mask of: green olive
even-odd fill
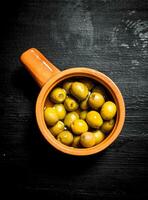
[[[78,104],[75,99],[74,99],[70,97],[66,97],[65,101],[64,102],[64,106],[67,111],[73,111],[77,110],[79,105]]]
[[[80,138],[80,142],[83,147],[91,147],[95,145],[95,137],[93,133],[91,132],[86,132],[82,134]]]
[[[104,140],[105,136],[105,135],[102,131],[98,130],[93,133],[95,137],[95,144],[98,144]]]
[[[101,115],[96,111],[90,111],[87,113],[86,120],[88,124],[91,128],[98,128],[102,126],[103,122]]]
[[[70,92],[70,88],[72,84],[72,81],[66,81],[63,83],[63,87],[66,91],[68,95]]]
[[[80,119],[81,119],[85,120],[87,115],[88,111],[82,111],[80,114]]]
[[[73,134],[69,131],[64,131],[60,133],[59,133],[57,137],[57,140],[66,145],[69,146],[72,144],[73,140]]]
[[[102,87],[104,86],[99,85],[97,86],[93,89],[92,88],[92,92],[96,92],[102,94],[105,100],[107,97],[107,95],[104,88]]]
[[[76,119],[71,125],[72,132],[77,135],[79,135],[83,133],[88,131],[88,126],[86,122],[84,120],[80,119]]]
[[[85,78],[81,80],[82,83],[87,86],[88,90],[90,91],[94,86],[94,85],[93,81],[88,78]]]
[[[49,129],[52,134],[56,137],[60,132],[64,131],[64,123],[62,121],[58,121],[54,126]]]
[[[55,104],[53,108],[55,108],[58,116],[60,120],[64,119],[66,114],[66,112],[65,108],[63,104]]]
[[[108,121],[105,121],[101,127],[101,131],[105,133],[109,133],[113,128],[115,123],[115,121],[116,120],[112,119]]]
[[[57,123],[59,119],[56,111],[54,108],[49,107],[45,109],[44,114],[45,121],[47,125],[52,126]]]
[[[87,85],[86,87],[83,83],[79,82],[73,82],[71,86],[70,91],[73,96],[79,100],[83,100],[87,97],[88,93],[88,90]]]
[[[74,111],[69,113],[71,113],[75,115],[77,119],[79,118],[79,114],[78,110]]]
[[[117,109],[115,103],[112,102],[112,101],[108,101],[104,103],[101,109],[100,113],[103,119],[106,120],[110,120],[115,116]]]
[[[50,92],[50,97],[53,102],[56,103],[61,103],[65,100],[66,96],[66,91],[62,88],[58,88],[60,87],[53,89],[51,93]]]
[[[89,96],[88,102],[91,107],[92,108],[96,110],[97,110],[104,104],[105,100],[102,94],[96,92],[92,92],[94,93],[91,93],[90,98]]]
[[[65,127],[66,125],[69,129],[71,125],[77,118],[78,120],[79,116],[76,112],[75,112],[72,112],[68,113],[65,117],[64,121]]]
[[[86,100],[85,98],[82,102],[81,100],[80,107],[82,110],[87,110],[89,106],[88,104],[88,100],[91,93],[92,92],[89,92],[86,98]]]
[[[80,145],[80,136],[74,136],[73,142],[72,145],[73,147],[77,147],[77,149]]]

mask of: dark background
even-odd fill
[[[148,4],[146,0],[79,0],[28,0],[19,2],[11,1],[2,1],[0,9],[1,34],[0,41],[0,156],[0,191],[8,195],[14,196],[23,194],[21,198],[25,196],[34,195],[33,197],[42,197],[47,194],[50,199],[112,199],[148,199],[148,193],[147,189],[148,181],[148,92],[148,65]],[[35,119],[34,111],[36,99],[40,90],[36,84],[20,63],[19,58],[20,54],[30,47],[36,47],[49,59],[62,70],[76,66],[84,66],[93,68],[106,74],[118,85],[124,97],[126,105],[126,119],[124,127],[121,134],[115,142],[106,150],[101,153],[92,156],[84,157],[74,157],[62,154],[53,149],[44,139],[39,132]]]

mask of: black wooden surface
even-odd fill
[[[48,194],[49,199],[131,199],[148,199],[148,193],[147,187],[148,183],[148,93],[148,65],[148,4],[146,0],[141,1],[135,0],[61,0],[27,0],[18,2],[16,7],[13,1],[6,1],[1,4],[1,11],[0,68],[0,177],[1,188],[0,191],[5,191],[5,195],[18,195],[22,193],[24,195],[32,194],[36,197]],[[19,61],[19,57],[21,53],[31,47],[35,47],[42,51],[46,57],[62,70],[70,67],[79,66],[86,66],[102,72],[109,76],[120,88],[125,100],[126,106],[126,122],[121,134],[116,141],[106,150],[99,154],[87,157],[73,157],[61,154],[48,145],[41,135],[37,127],[34,113],[35,103],[39,92],[39,88],[22,66]]]

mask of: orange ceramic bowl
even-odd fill
[[[122,129],[124,123],[125,117],[125,106],[124,101],[122,95],[120,91],[114,82],[108,77],[104,74],[95,70],[88,68],[73,68],[61,71],[57,68],[40,53],[37,49],[31,48],[22,54],[20,58],[21,62],[23,63],[40,86],[42,87],[36,102],[36,117],[39,128],[42,134],[47,141],[54,147],[64,153],[72,155],[81,156],[89,155],[94,154],[100,152],[105,149],[116,140]],[[117,107],[117,112],[116,121],[113,129],[109,135],[99,144],[90,148],[76,148],[67,146],[59,142],[51,133],[47,127],[44,118],[44,109],[47,98],[48,95],[53,88],[62,81],[69,78],[74,77],[87,77],[93,79],[98,82],[102,84],[109,92],[112,96]]]

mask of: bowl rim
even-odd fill
[[[36,103],[36,117],[37,123],[41,133],[48,142],[54,147],[58,150],[64,153],[77,156],[82,156],[91,155],[99,152],[105,149],[113,143],[116,139],[120,133],[123,127],[125,119],[125,105],[123,97],[119,89],[115,83],[107,76],[103,73],[93,69],[84,67],[76,67],[68,69],[59,72],[56,74],[51,78],[49,80],[42,88],[38,96]],[[116,122],[114,127],[110,134],[100,143],[99,144],[89,148],[83,148],[81,149],[67,146],[59,142],[51,133],[47,127],[44,118],[44,112],[43,114],[45,101],[49,93],[55,85],[56,85],[60,82],[71,77],[79,77],[83,76],[86,77],[91,78],[97,81],[107,88],[111,94],[115,102],[117,107],[118,112],[117,110]]]

